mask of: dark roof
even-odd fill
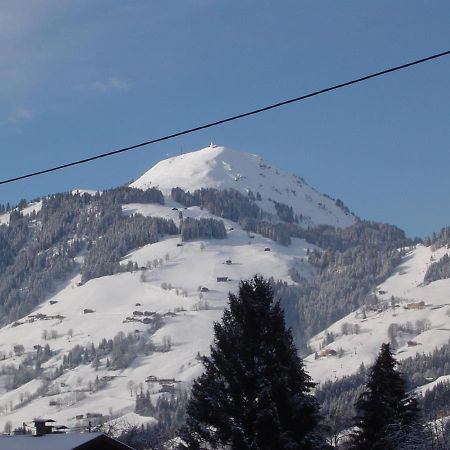
[[[134,450],[133,448],[107,436],[101,433],[68,433],[66,434],[49,434],[41,436],[25,435],[0,436],[0,450],[96,450],[106,448],[109,450]]]

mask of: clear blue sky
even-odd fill
[[[450,1],[307,1],[153,0],[65,0],[3,0],[0,5],[0,178],[3,179],[139,142],[316,89],[434,53],[450,49]],[[0,203],[11,202],[75,188],[108,188],[135,178],[165,156],[203,147],[212,141],[240,150],[258,153],[276,165],[303,176],[313,187],[341,199],[360,217],[397,224],[411,236],[423,236],[450,223],[450,57],[415,68],[235,123],[83,166],[0,187]]]

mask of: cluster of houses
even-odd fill
[[[425,309],[425,302],[423,301],[418,301],[420,302],[416,302],[408,303],[404,308],[408,310],[421,310]]]
[[[141,311],[135,310],[137,311],[133,311],[133,315],[131,316],[126,317],[126,318],[123,322],[123,323],[134,322],[138,322],[146,324],[150,324],[158,321],[161,319],[161,315],[153,311]]]
[[[318,356],[321,357],[337,356],[337,352],[336,350],[327,348],[322,350],[318,353]]]
[[[49,315],[42,313],[36,313],[38,314],[34,314],[27,316],[27,318],[23,321],[18,321],[14,322],[11,326],[14,327],[22,325],[26,323],[32,323],[36,321],[43,320],[61,320],[65,318],[65,317],[60,314],[54,315]]]
[[[218,277],[216,278],[217,282],[226,282],[230,281],[228,277],[226,276],[221,276],[223,277]]]

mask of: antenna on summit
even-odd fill
[[[218,146],[212,142],[211,142],[209,146],[211,148],[215,148]]]

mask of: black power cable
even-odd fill
[[[122,153],[145,146],[168,140],[233,121],[270,110],[336,90],[374,78],[439,58],[450,55],[450,50],[394,67],[393,67],[374,73],[310,93],[297,97],[275,103],[267,106],[243,113],[185,130],[127,147],[115,150],[90,157],[46,169],[7,179],[0,181],[0,185],[14,182],[20,180],[56,171]]]

